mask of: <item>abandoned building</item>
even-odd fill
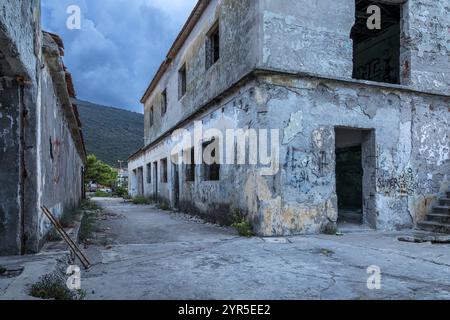
[[[245,215],[258,235],[269,236],[319,233],[341,221],[369,226],[377,230],[396,230],[420,226],[432,230],[450,232],[449,217],[450,129],[450,2],[427,0],[339,0],[310,1],[306,0],[199,0],[141,100],[145,111],[145,145],[129,158],[129,188],[131,195],[156,198],[174,208],[224,224],[232,222],[236,214]],[[182,128],[193,134],[197,122],[207,129],[279,129],[279,169],[274,175],[263,175],[263,164],[199,164],[192,155],[203,151],[193,144],[174,154],[176,142],[172,135]],[[367,23],[371,4],[380,8],[381,29],[369,29]],[[213,140],[205,138],[200,146],[203,150]],[[179,157],[192,159],[183,163],[176,161]]]
[[[70,102],[75,95],[71,77],[62,62],[64,47],[60,38],[56,35],[41,31],[40,14],[40,0],[25,1],[5,0],[0,7],[0,205],[0,255],[10,255],[34,253],[40,250],[48,232],[50,224],[41,211],[41,205],[46,206],[58,217],[65,211],[77,206],[83,195],[83,169],[85,161],[85,150],[77,108]]]

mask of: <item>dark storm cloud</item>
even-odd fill
[[[42,16],[44,29],[58,34],[63,38],[65,45],[65,63],[73,75],[78,97],[85,100],[107,105],[125,108],[133,111],[142,112],[142,107],[139,101],[155,72],[164,58],[169,48],[197,0],[43,0]],[[69,30],[66,26],[66,22],[69,15],[66,11],[70,5],[78,5],[81,9],[81,30]]]

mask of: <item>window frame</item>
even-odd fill
[[[190,158],[190,162],[189,159],[185,158],[185,169],[184,167],[185,175],[185,182],[195,182],[196,174],[195,154],[195,148],[191,148],[184,151],[185,155],[189,154]]]
[[[164,158],[160,160],[160,171],[161,183],[168,183],[168,159],[166,158]]]
[[[151,106],[150,110],[149,111],[149,126],[152,127],[154,126],[154,106]]]
[[[146,167],[147,171],[147,184],[151,184],[152,182],[152,163],[150,162],[151,163],[147,163]]]
[[[179,86],[179,100],[180,100],[186,95],[187,89],[187,64],[185,63],[184,62],[181,68],[180,68],[178,72]]]
[[[220,43],[220,26],[218,20],[210,29],[207,34],[205,44],[205,53],[206,57],[205,60],[205,64],[206,70],[208,70],[217,63],[220,59],[221,48]]]
[[[164,89],[161,93],[161,115],[164,116],[167,112],[167,89]]]
[[[211,164],[206,164],[203,158],[202,165],[202,175],[203,181],[208,182],[217,182],[221,181],[221,174],[220,176],[221,165],[217,163]],[[211,139],[213,140],[205,141],[202,145],[202,155],[204,155],[205,149],[206,148],[210,145],[215,142],[215,139]],[[214,150],[214,155],[210,156],[216,157],[215,153],[218,150]],[[213,176],[213,172],[217,174],[217,176]]]

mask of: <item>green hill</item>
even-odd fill
[[[78,100],[76,103],[78,108],[86,147],[88,154],[94,154],[98,159],[114,167],[118,167],[118,160],[125,160],[136,151],[143,146],[144,115],[116,108],[99,105],[84,101]]]

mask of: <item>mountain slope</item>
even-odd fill
[[[79,113],[87,151],[87,153],[96,155],[98,159],[114,167],[119,167],[118,160],[127,160],[128,157],[143,146],[144,115],[116,108],[99,105],[84,101],[78,100],[76,101]]]

